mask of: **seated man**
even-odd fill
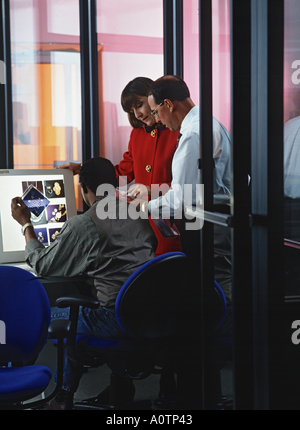
[[[117,295],[125,281],[141,266],[155,256],[157,241],[147,217],[132,220],[128,213],[129,203],[118,200],[112,193],[117,185],[117,181],[114,167],[110,161],[100,157],[87,161],[80,169],[80,184],[83,197],[90,209],[83,215],[76,216],[68,220],[53,244],[47,248],[39,242],[30,221],[31,213],[19,196],[13,199],[11,205],[12,217],[23,227],[26,243],[26,261],[36,272],[40,276],[54,276],[70,277],[82,274],[89,288],[90,294],[99,300],[100,306],[96,311],[80,307],[78,326],[79,333],[97,337],[118,338],[125,335],[116,321],[114,305]],[[72,408],[74,394],[78,387],[83,370],[82,366],[69,361],[65,355],[64,381],[63,389],[58,397],[46,407],[51,410],[60,410]],[[52,319],[69,319],[69,309],[52,308]],[[102,195],[97,198],[97,188],[102,185]],[[107,194],[103,189],[110,190],[111,194]]]

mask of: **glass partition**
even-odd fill
[[[123,110],[121,104],[121,94],[126,85],[136,77],[147,77],[155,80],[163,75],[164,60],[163,37],[163,0],[154,0],[149,3],[132,0],[125,1],[121,0],[97,0],[98,51],[100,110],[100,131],[101,155],[106,157],[116,164],[122,160],[123,153],[127,150],[131,128],[127,115]]]
[[[199,0],[184,0],[183,5],[183,36],[184,50],[183,48],[184,56],[184,75],[183,77],[189,88],[191,93],[191,97],[195,104],[199,105],[199,29]]]
[[[82,161],[81,81],[80,58],[79,0],[10,0],[11,28],[12,78],[14,169],[48,169],[61,164],[66,161]],[[82,205],[78,185],[77,177],[74,181],[78,207]]]
[[[216,178],[214,175],[214,211],[226,216],[230,214],[231,171],[230,164],[231,153],[230,142],[231,112],[231,66],[230,37],[230,0],[212,0],[211,4],[212,28],[212,90],[213,136],[213,154],[215,170],[219,172],[219,186],[222,182],[222,187],[217,190]],[[232,292],[231,237],[231,229],[225,226],[211,221],[205,221],[205,226],[213,222],[214,266],[214,277],[220,286],[226,298],[227,306],[227,315],[224,324],[215,332],[217,337],[226,338],[232,335]],[[191,92],[191,97],[195,104],[199,105],[200,101],[199,72],[199,0],[183,0],[184,30],[184,78]],[[220,377],[227,382],[219,388],[223,390],[223,394],[231,400],[233,395],[232,364],[224,362]],[[212,164],[203,155],[202,163]],[[207,248],[202,248],[203,254],[209,252]],[[207,144],[204,140],[202,148]],[[222,164],[224,168],[220,170]]]
[[[14,152],[14,168],[51,168],[56,164],[66,160],[81,160],[81,100],[80,67],[79,12],[78,1],[66,0],[62,1],[52,0],[41,0],[37,1],[27,0],[11,0],[11,29],[13,96]]]
[[[231,110],[230,99],[231,95],[230,74],[230,0],[212,0],[212,27],[213,59],[213,114],[230,132],[230,114]],[[184,18],[184,79],[187,83],[193,100],[198,106],[199,102],[199,0],[184,0],[183,4],[184,6],[183,14]]]

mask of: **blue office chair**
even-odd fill
[[[97,366],[106,363],[111,370],[109,404],[105,405],[99,405],[96,409],[133,409],[140,408],[151,409],[151,401],[127,404],[120,398],[118,389],[120,380],[127,378],[138,380],[146,378],[152,373],[156,373],[155,369],[157,352],[164,348],[176,333],[181,296],[183,292],[184,277],[187,269],[187,257],[181,253],[169,253],[153,259],[137,270],[124,284],[118,295],[115,306],[117,320],[124,333],[124,339],[101,339],[92,337],[77,335],[78,306],[90,307],[95,310],[100,304],[95,300],[78,296],[59,298],[55,305],[62,308],[71,307],[70,321],[71,327],[66,346],[69,358],[86,365]],[[73,406],[75,410],[88,409],[95,409],[84,404],[77,403]]]
[[[41,283],[34,275],[22,269],[8,266],[0,266],[0,318],[2,325],[0,340],[0,410],[19,409],[27,409],[37,407],[46,403],[55,397],[62,384],[63,352],[63,340],[67,335],[70,324],[58,324],[50,325],[51,315],[49,300]],[[58,339],[58,361],[59,377],[57,389],[46,399],[25,404],[23,402],[33,399],[44,391],[50,382],[52,375],[51,370],[47,367],[39,365],[25,365],[34,361],[45,345],[48,335],[48,327],[50,336]]]

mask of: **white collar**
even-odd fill
[[[181,126],[180,133],[183,134],[185,130],[193,120],[193,119],[197,117],[199,120],[199,106],[194,106],[186,116],[183,121]]]

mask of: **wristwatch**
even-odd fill
[[[147,206],[147,202],[146,201],[141,204],[141,209],[144,213],[148,213]]]
[[[32,226],[33,227],[32,223],[26,223],[23,227],[22,225],[21,231],[24,236],[25,236],[25,231],[28,227]]]

